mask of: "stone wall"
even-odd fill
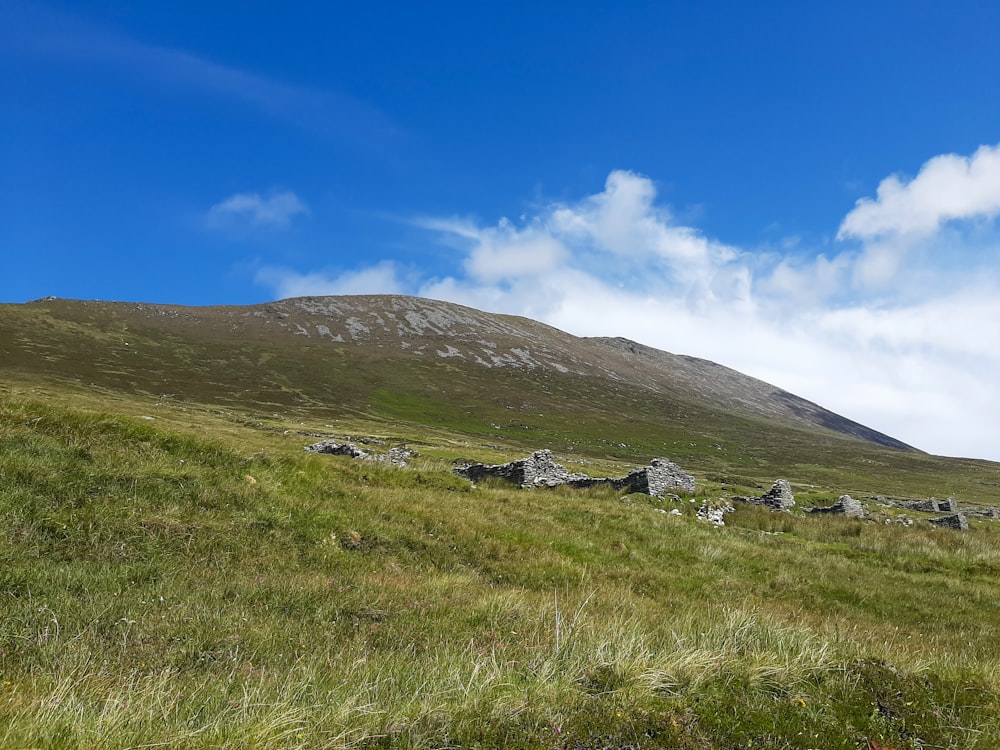
[[[849,495],[846,494],[839,497],[837,501],[831,506],[827,507],[815,507],[808,510],[812,513],[824,513],[854,517],[864,517],[867,513],[862,503]]]
[[[620,491],[645,494],[662,498],[670,489],[681,489],[690,492],[695,491],[695,480],[678,466],[664,458],[656,458],[647,466],[634,469],[621,478],[593,477],[580,473],[571,473],[564,467],[553,461],[549,450],[538,450],[527,458],[503,464],[491,465],[476,463],[453,469],[455,473],[474,482],[487,478],[497,478],[522,487],[567,485],[576,488],[610,486]]]
[[[781,479],[775,481],[770,490],[758,497],[751,497],[735,496],[733,500],[765,506],[777,511],[784,511],[788,510],[795,505],[795,501],[790,485],[787,480]]]

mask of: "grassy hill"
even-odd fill
[[[714,402],[659,375],[616,381],[606,373],[642,372],[540,339],[523,350],[568,369],[485,367],[461,358],[413,354],[386,340],[334,342],[334,325],[323,342],[257,325],[262,318],[212,311],[55,301],[0,310],[0,746],[45,748],[202,747],[873,748],[995,748],[1000,740],[999,523],[973,518],[968,533],[933,528],[912,511],[913,526],[892,523],[900,509],[877,505],[874,494],[914,498],[954,495],[965,508],[1000,505],[1000,465],[935,457],[787,416],[759,394],[743,409],[721,408],[718,382]],[[697,477],[699,490],[679,503],[609,491],[525,490],[486,483],[474,487],[450,473],[453,459],[505,460],[545,446],[574,469],[608,475],[665,454]],[[825,518],[740,505],[720,529],[694,518],[699,502],[756,490],[780,476],[790,480],[801,505],[826,504],[845,491],[867,500],[870,520]],[[377,439],[376,451],[404,442],[419,453],[406,469],[302,452],[317,435]]]

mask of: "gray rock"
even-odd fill
[[[704,499],[701,506],[696,512],[696,516],[699,520],[710,523],[716,526],[725,526],[724,516],[728,513],[734,512],[734,508],[727,500],[718,500],[711,502],[708,499]]]
[[[315,443],[305,447],[305,451],[334,455],[344,455],[359,459],[369,458],[369,454],[352,443],[340,443],[330,440]]]
[[[384,454],[373,454],[374,460],[381,461],[401,468],[406,466],[413,455],[414,452],[404,447],[395,447],[390,449]]]
[[[968,530],[969,526],[965,514],[958,513],[933,519],[929,522],[936,526],[958,530]]]
[[[846,494],[839,497],[837,501],[831,506],[827,507],[815,507],[810,509],[809,512],[814,513],[825,513],[855,517],[864,517],[867,513],[861,502]]]
[[[383,454],[371,453],[360,448],[352,443],[341,443],[328,440],[315,443],[305,447],[305,451],[334,455],[343,455],[360,460],[387,463],[401,468],[406,466],[414,452],[404,447],[393,447]]]

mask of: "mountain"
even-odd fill
[[[401,296],[302,297],[251,306],[191,307],[137,303],[44,299],[20,305],[0,305],[0,369],[8,378],[35,379],[240,410],[259,420],[313,425],[351,419],[412,436],[436,429],[465,435],[504,451],[548,447],[564,452],[627,462],[665,454],[707,474],[764,483],[770,475],[797,475],[804,481],[822,482],[831,469],[846,470],[857,479],[891,474],[894,480],[864,483],[875,492],[901,487],[896,469],[914,473],[924,495],[948,493],[949,487],[925,475],[942,476],[936,463],[930,470],[917,449],[785,391],[710,361],[664,352],[621,338],[580,338],[532,320],[484,312],[451,303]]]
[[[285,352],[290,345],[304,352],[317,348],[331,359],[361,355],[356,349],[378,350],[394,366],[422,368],[433,362],[443,372],[457,366],[533,374],[543,378],[583,377],[608,390],[627,389],[648,393],[648,399],[692,402],[708,410],[769,418],[779,423],[824,429],[891,448],[915,450],[904,443],[838,415],[800,397],[710,361],[667,353],[623,338],[580,338],[529,319],[487,313],[452,303],[402,296],[303,297],[247,307],[191,308],[161,305],[41,300],[25,306],[39,316],[36,329],[40,338],[62,325],[75,325],[74,333],[83,337],[117,332],[124,338],[116,352],[112,341],[100,355],[109,365],[127,354],[135,360],[141,339],[149,343],[166,340],[193,346],[199,341],[274,347]],[[52,348],[45,356],[45,362],[65,362],[74,347],[66,346],[63,358]],[[18,360],[10,332],[3,352],[8,362]],[[144,369],[157,371],[155,363],[143,363]],[[130,332],[143,338],[123,341]],[[31,349],[22,332],[20,343]],[[105,366],[104,373],[110,376],[114,367]],[[164,387],[173,383],[164,377]]]

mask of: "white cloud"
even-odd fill
[[[1000,459],[1000,393],[994,384],[1000,380],[1000,238],[994,226],[967,232],[961,222],[997,214],[983,173],[991,172],[998,149],[983,148],[967,161],[953,156],[934,158],[909,185],[880,189],[878,201],[863,202],[843,221],[841,237],[864,240],[861,246],[839,245],[808,257],[800,243],[763,253],[742,250],[706,237],[698,229],[677,223],[666,206],[658,205],[653,181],[631,172],[612,172],[601,192],[572,203],[553,203],[514,223],[505,219],[488,228],[452,218],[419,222],[464,255],[463,272],[437,279],[401,278],[390,263],[332,278],[314,274],[261,278],[283,296],[293,293],[346,293],[363,281],[364,292],[407,292],[540,320],[577,335],[622,335],[665,350],[708,358],[762,379],[925,450],[938,453]],[[908,197],[934,193],[945,185],[964,194],[964,201]],[[936,205],[933,223],[911,207]],[[869,288],[882,283],[877,296]]]
[[[212,206],[208,213],[207,220],[210,227],[217,228],[231,225],[235,223],[247,223],[256,227],[286,227],[294,216],[309,213],[307,206],[300,200],[294,192],[286,190],[272,193],[265,197],[257,193],[238,193]]]
[[[970,158],[952,154],[936,156],[925,163],[915,178],[907,182],[895,175],[882,180],[877,190],[877,198],[862,198],[841,223],[837,236],[839,240],[858,240],[862,244],[852,268],[852,282],[858,289],[881,289],[896,286],[914,269],[945,268],[963,262],[989,266],[997,257],[996,229],[992,222],[1000,212],[1000,146],[981,146]],[[977,248],[978,254],[969,251],[977,245],[976,233],[985,234],[986,246]]]
[[[857,238],[865,240],[890,235],[911,235],[924,236],[935,233],[942,224],[949,221],[981,217],[990,219],[1000,214],[1000,146],[981,146],[970,158],[952,154],[937,156],[926,162],[913,180],[906,182],[894,175],[883,180],[878,187],[876,200],[865,198],[858,201],[856,207],[843,219],[837,238]]]
[[[259,270],[255,277],[255,282],[273,288],[279,298],[311,296],[377,294],[404,294],[409,286],[400,280],[398,269],[395,264],[389,261],[384,261],[375,265],[358,270],[346,271],[336,274],[321,272],[299,273],[286,268],[266,267]]]

